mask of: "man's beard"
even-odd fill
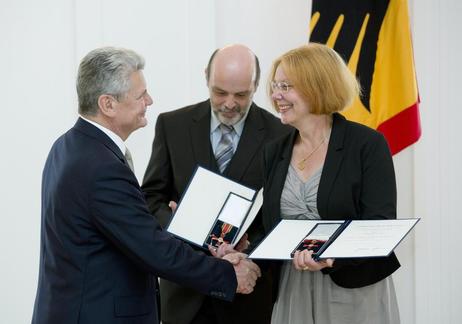
[[[226,125],[232,126],[236,124],[243,118],[250,107],[251,104],[249,104],[246,110],[241,107],[230,109],[223,108],[221,107],[217,109],[216,107],[212,107],[215,114],[220,122]],[[225,113],[227,112],[234,112],[236,115],[230,118],[226,117],[221,113]]]

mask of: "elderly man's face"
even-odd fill
[[[125,96],[115,103],[116,115],[114,119],[114,125],[117,134],[121,135],[122,138],[127,137],[134,131],[139,128],[147,125],[147,120],[145,115],[147,107],[151,105],[153,101],[146,88],[146,83],[142,71],[136,71],[131,74],[130,78],[131,84],[131,88]]]
[[[234,125],[243,118],[252,103],[255,88],[252,70],[243,72],[242,69],[232,69],[215,66],[211,71],[208,83],[211,105],[213,110],[220,122],[229,125]]]

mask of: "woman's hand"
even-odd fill
[[[326,259],[319,261],[315,261],[312,257],[313,251],[307,250],[302,251],[296,251],[294,255],[293,262],[294,267],[298,270],[305,271],[307,270],[312,271],[318,271],[324,268],[328,267],[332,267],[335,259]]]

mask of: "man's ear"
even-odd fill
[[[209,72],[207,68],[207,66],[204,70],[204,74],[206,82],[206,86],[208,87],[209,81],[209,74],[208,74]]]
[[[98,106],[101,113],[106,116],[110,117],[114,116],[115,113],[114,104],[116,101],[114,97],[110,95],[104,94],[99,96],[98,101]]]
[[[255,81],[254,84],[254,94],[257,90],[259,85],[259,82]]]

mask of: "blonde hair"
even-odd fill
[[[325,45],[316,43],[309,43],[309,44],[293,49],[283,54],[273,62],[268,83],[268,89],[270,98],[273,92],[270,85],[274,78],[276,71],[279,66],[283,69],[285,74],[293,87],[310,106],[311,113],[319,115],[324,114],[328,115],[342,110],[352,104],[354,99],[360,94],[360,85],[356,78],[347,67],[344,61],[337,52]],[[276,102],[272,100],[273,108],[279,112]]]

